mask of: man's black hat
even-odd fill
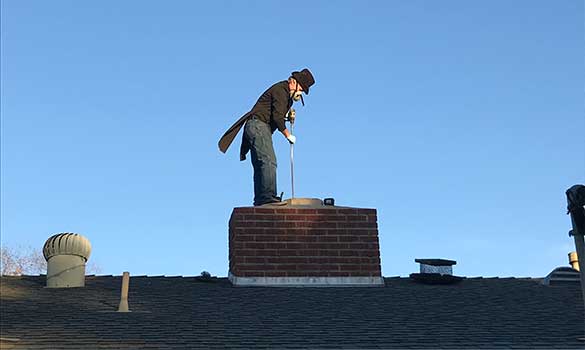
[[[291,73],[292,77],[301,85],[305,93],[308,95],[310,86],[312,86],[315,82],[314,78],[311,72],[306,68],[299,72],[297,71]]]

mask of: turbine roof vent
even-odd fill
[[[72,233],[60,233],[52,236],[45,242],[43,249],[43,255],[47,261],[52,257],[59,255],[73,255],[82,257],[87,262],[91,252],[91,245],[88,239],[80,234]]]

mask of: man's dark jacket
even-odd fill
[[[288,111],[292,105],[292,100],[290,97],[290,91],[288,85],[288,81],[284,80],[273,85],[261,95],[251,111],[245,114],[229,128],[221,138],[218,144],[221,152],[225,153],[242,127],[248,119],[254,116],[270,125],[273,133],[277,129],[282,132],[286,129],[285,122],[285,118]],[[245,160],[250,147],[245,137],[243,137],[240,152],[240,160]]]

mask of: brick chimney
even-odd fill
[[[289,205],[285,207],[240,207],[233,210],[229,224],[229,279],[235,286],[384,286],[381,273],[376,209],[351,208],[319,205]]]

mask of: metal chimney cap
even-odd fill
[[[452,260],[442,259],[415,259],[415,262],[420,263],[425,265],[438,266],[449,266],[456,265],[456,261]]]
[[[43,249],[43,254],[47,262],[51,257],[59,255],[73,255],[82,257],[87,262],[91,252],[91,244],[87,238],[77,233],[61,233],[51,236],[45,243]]]

